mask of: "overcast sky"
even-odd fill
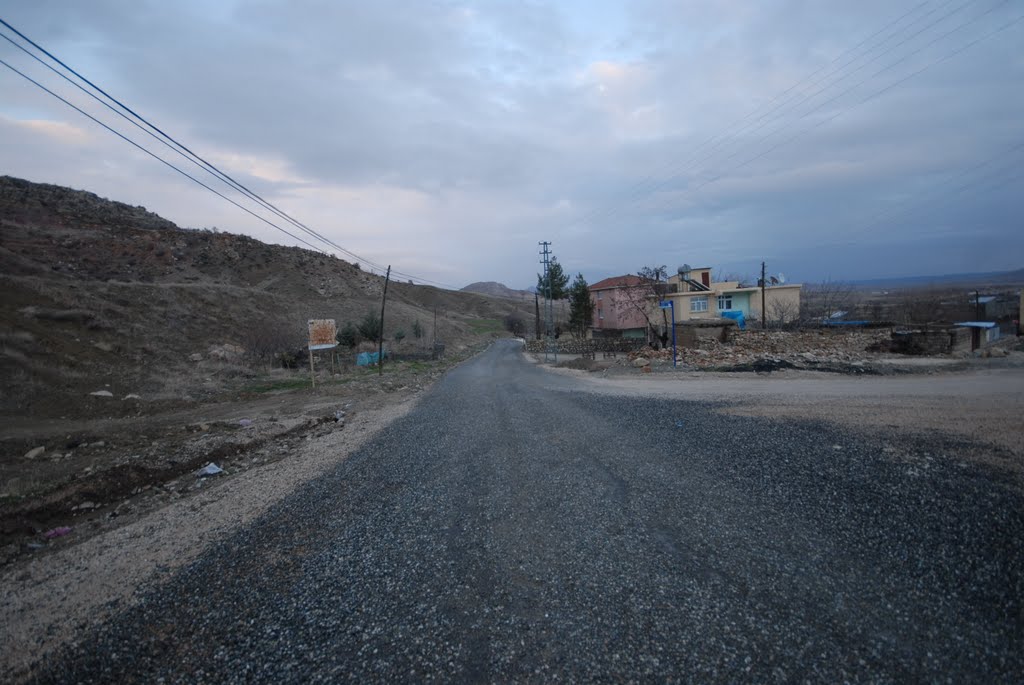
[[[538,241],[547,240],[568,271],[581,271],[590,282],[652,264],[709,266],[726,273],[754,275],[763,259],[792,283],[1024,268],[1024,6],[1015,0],[778,0],[496,2],[283,0],[239,1],[0,0],[1,17],[144,116],[295,217],[368,260],[457,287],[483,279],[523,288],[536,280]],[[0,173],[79,188],[155,211],[185,227],[214,227],[288,245],[295,242],[173,172],[0,66]],[[79,93],[2,39],[0,57],[175,163],[187,164]]]

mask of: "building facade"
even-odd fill
[[[644,282],[636,275],[625,275],[605,279],[594,284],[589,287],[594,308],[591,330],[594,336],[611,335],[626,337],[644,338],[647,334],[648,323],[642,309],[651,306],[641,294]]]
[[[675,323],[704,319],[713,319],[742,314],[744,319],[759,321],[766,317],[762,307],[762,288],[737,281],[714,282],[709,267],[687,269],[669,277],[665,283],[653,285],[634,275],[619,276],[605,279],[589,287],[595,307],[591,330],[595,336],[649,337],[650,322],[654,322],[654,328],[665,329],[669,323],[659,311],[659,301],[672,301],[674,308]],[[787,323],[799,319],[802,284],[781,284],[775,279],[770,279],[763,291],[764,308],[769,323]]]

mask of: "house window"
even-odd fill
[[[708,296],[691,297],[690,304],[691,312],[704,312],[708,311]]]
[[[598,310],[598,316],[599,320],[603,320],[603,309],[599,307]]]
[[[733,304],[732,295],[719,295],[718,298],[718,311],[726,310],[730,310],[733,308]]]
[[[603,291],[598,291],[597,294],[597,300],[602,300],[603,298]]]

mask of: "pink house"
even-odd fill
[[[642,338],[646,336],[647,322],[642,312],[630,303],[627,293],[629,288],[634,288],[642,282],[637,275],[625,275],[604,279],[590,286],[591,299],[595,305],[592,326],[595,335],[600,335],[605,331],[616,331],[624,337],[635,337]]]

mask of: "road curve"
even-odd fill
[[[998,474],[956,459],[964,445],[937,438],[894,456],[879,437],[817,423],[725,416],[708,403],[576,393],[577,380],[550,374],[524,360],[516,343],[504,340],[443,378],[412,413],[396,422],[329,475],[295,492],[255,524],[217,545],[126,612],[60,654],[38,677],[40,682],[225,682],[670,680],[707,682],[902,681],[1009,682],[1024,672],[1024,495]]]

